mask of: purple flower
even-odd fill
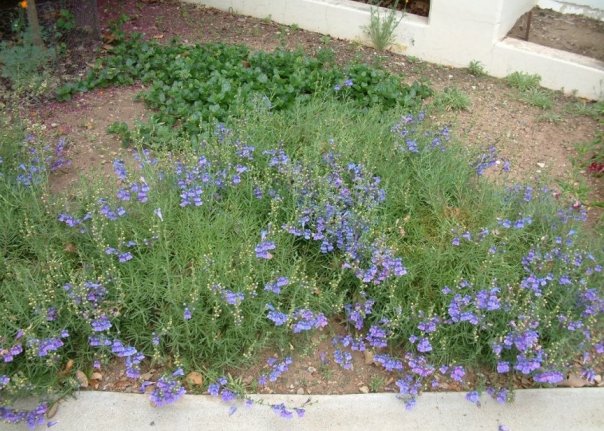
[[[334,358],[334,362],[341,366],[343,368],[347,370],[351,370],[353,366],[352,361],[352,357],[351,353],[346,351],[342,352],[341,350],[337,349],[336,349],[333,354]]]
[[[387,337],[388,335],[387,330],[380,326],[372,325],[369,330],[366,339],[371,346],[376,348],[385,347],[387,346]]]
[[[480,407],[481,403],[480,402],[480,394],[476,391],[470,391],[472,392],[468,392],[465,397],[466,399],[467,400],[472,403],[479,407]]]
[[[388,371],[403,371],[403,365],[402,361],[385,354],[375,354],[374,357],[374,362],[382,366]]]
[[[272,410],[281,417],[286,419],[290,419],[293,418],[293,413],[289,410],[286,407],[283,403],[280,404],[271,406]]]
[[[257,245],[255,249],[257,259],[258,258],[265,259],[269,260],[274,256],[268,251],[276,249],[276,246],[274,242],[270,241],[264,241]]]
[[[241,304],[245,297],[243,293],[239,292],[234,292],[225,289],[222,293],[223,297],[223,298],[228,304],[237,306]]]
[[[111,328],[112,325],[108,318],[104,315],[99,318],[95,320],[91,321],[91,326],[94,332],[102,332],[107,330]]]
[[[306,331],[313,329],[320,329],[326,326],[329,323],[323,313],[316,313],[310,310],[306,309],[299,309],[293,313],[292,317],[295,322],[292,329],[294,333],[298,333]]]
[[[125,166],[125,162],[122,160],[117,159],[113,160],[113,166],[114,172],[118,178],[122,181],[125,181],[127,178],[127,171]]]
[[[546,372],[539,373],[534,376],[534,380],[537,382],[542,383],[555,384],[560,382],[564,380],[564,376],[562,373],[555,371],[544,371]]]
[[[120,263],[124,263],[133,259],[133,255],[129,252],[123,252],[125,253],[120,253],[118,256],[118,260]]]
[[[282,288],[288,285],[289,281],[287,277],[279,277],[278,279],[273,282],[270,282],[265,285],[264,290],[272,292],[276,294],[280,294]]]
[[[510,370],[510,366],[509,362],[505,361],[499,361],[497,365],[497,372],[501,374],[508,373]]]
[[[47,309],[46,316],[46,320],[49,321],[54,321],[56,320],[58,316],[57,309],[56,307],[50,307]]]
[[[453,380],[458,382],[462,382],[463,378],[466,374],[464,368],[461,366],[457,366],[455,367],[454,367],[450,374],[450,376]]]
[[[418,351],[423,353],[432,351],[432,347],[429,340],[426,338],[421,338],[417,346]]]
[[[267,314],[267,318],[275,323],[276,326],[282,326],[288,321],[289,317],[288,315],[277,310],[270,304],[267,304],[266,307],[269,310]]]
[[[190,320],[192,317],[192,313],[188,306],[184,310],[183,316],[184,320]]]
[[[154,391],[150,395],[150,400],[157,408],[174,402],[183,396],[186,392],[180,381],[176,379],[177,375],[171,374],[173,375],[164,375],[156,383]]]

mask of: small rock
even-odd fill
[[[297,388],[299,389],[295,392],[299,395],[304,395],[305,392],[303,388]]]
[[[99,372],[94,372],[93,374],[92,372],[91,378],[94,380],[102,380],[103,375]]]
[[[311,367],[307,367],[309,368],[307,369],[309,373],[313,374],[317,372],[317,369],[315,367],[309,366]]]
[[[542,169],[545,168],[546,164],[545,166],[545,163],[539,162],[538,161],[537,166]]]
[[[364,385],[359,387],[359,391],[364,394],[370,393],[369,392],[369,390],[368,386]]]
[[[202,376],[199,372],[193,371],[186,375],[185,380],[192,385],[196,385],[198,386],[203,384],[203,378]]]
[[[51,123],[51,127],[54,128],[58,127],[58,124],[56,123]]]
[[[289,387],[289,389],[294,389],[294,385],[292,383]]]

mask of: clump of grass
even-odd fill
[[[487,72],[484,66],[480,61],[474,60],[469,63],[467,70],[468,68],[468,73],[476,77],[486,76]]]
[[[538,88],[531,88],[522,92],[520,98],[521,100],[530,105],[535,106],[544,110],[550,110],[553,106],[553,101],[551,95],[549,91]]]
[[[375,49],[382,51],[386,50],[395,40],[394,32],[400,23],[404,15],[396,10],[398,0],[396,0],[388,12],[382,14],[379,7],[371,7],[370,12],[370,23],[364,29],[365,32],[370,39]]]
[[[566,110],[571,113],[577,115],[590,117],[596,119],[604,119],[604,102],[603,100],[595,102],[576,102],[567,106]]]
[[[506,77],[507,84],[511,87],[523,92],[530,90],[538,89],[540,84],[541,78],[538,74],[529,74],[525,72],[521,72],[517,71],[512,73]]]
[[[449,87],[444,89],[444,91],[435,95],[433,103],[437,109],[457,111],[468,110],[471,104],[469,96],[461,90],[455,87]]]

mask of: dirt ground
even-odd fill
[[[554,107],[548,112],[520,101],[517,93],[501,80],[488,77],[474,77],[465,70],[426,63],[410,57],[379,53],[370,48],[262,20],[227,13],[212,9],[170,1],[98,0],[103,27],[124,12],[132,18],[126,25],[126,30],[142,32],[146,37],[166,41],[178,35],[185,43],[206,42],[241,43],[257,50],[272,50],[280,46],[303,49],[310,54],[327,45],[334,50],[340,63],[356,60],[380,64],[393,72],[402,73],[408,82],[420,79],[429,80],[436,91],[453,86],[466,93],[471,101],[469,110],[459,112],[442,111],[433,114],[431,120],[436,124],[450,124],[457,140],[473,148],[497,147],[500,157],[511,161],[513,181],[535,180],[549,175],[570,187],[578,186],[582,178],[592,186],[589,201],[602,201],[604,195],[603,178],[578,176],[572,162],[577,155],[576,145],[593,140],[602,124],[592,117],[578,114],[572,107],[589,102],[553,93]],[[68,137],[68,155],[72,160],[71,166],[52,179],[53,190],[66,190],[82,175],[108,175],[113,157],[125,154],[117,137],[106,132],[107,126],[115,121],[124,121],[130,125],[148,115],[146,107],[133,99],[142,87],[96,90],[64,103],[50,102],[29,112],[29,117],[44,124],[51,135]],[[267,387],[266,392],[315,394],[322,393],[351,393],[395,390],[390,375],[371,363],[362,353],[356,352],[353,356],[354,371],[346,371],[333,364],[331,337],[342,330],[335,325],[316,335],[307,350],[296,355],[291,370],[274,385]],[[136,387],[128,383],[119,369],[102,370],[103,378],[94,387],[98,389],[135,391]],[[251,383],[262,370],[263,362],[255,368],[238,372],[243,383]],[[321,351],[326,353],[332,364],[326,367],[321,358]],[[462,389],[444,381],[441,390]]]
[[[604,61],[604,22],[577,15],[559,13],[551,10],[535,7],[532,12],[528,41],[537,44],[575,53]],[[527,20],[527,15],[523,15],[515,24],[508,36],[524,40],[526,34]]]

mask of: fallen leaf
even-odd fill
[[[141,375],[141,379],[144,380],[150,380],[153,376],[153,372],[150,371],[150,372],[145,373]]]
[[[73,359],[69,359],[66,364],[64,371],[64,372],[68,372],[72,369],[74,364],[74,360]]]
[[[567,379],[559,383],[558,386],[566,387],[579,388],[588,385],[589,383],[588,381],[581,377],[581,375],[576,373],[570,373],[567,378]]]
[[[91,378],[95,380],[102,380],[103,375],[99,372],[94,372],[93,374],[92,372]]]
[[[368,350],[364,350],[366,351],[363,351],[365,364],[368,365],[373,364],[374,362],[374,353]]]
[[[75,244],[71,243],[67,243],[64,248],[64,251],[68,253],[76,253],[77,249]]]
[[[369,393],[369,389],[368,386],[364,385],[359,387],[359,391],[364,394],[368,394]]]
[[[58,409],[59,403],[60,402],[55,402],[55,403],[51,405],[46,414],[47,418],[50,419],[56,415]]]
[[[87,388],[89,384],[88,379],[84,372],[80,371],[82,370],[77,370],[75,376],[79,383],[81,388]]]
[[[189,384],[194,385],[198,385],[198,386],[203,384],[203,377],[199,372],[193,371],[186,375],[185,379]]]

